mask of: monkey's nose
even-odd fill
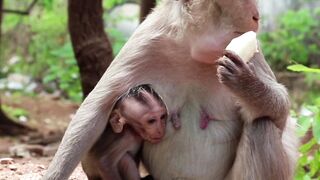
[[[158,138],[162,138],[164,135],[164,131],[158,131]]]
[[[255,12],[252,18],[255,22],[258,22],[260,19],[260,15],[258,11],[256,12]]]

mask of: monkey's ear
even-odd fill
[[[117,133],[121,133],[125,124],[126,123],[124,118],[117,112],[115,112],[111,114],[110,123],[110,124],[112,128],[113,132]]]

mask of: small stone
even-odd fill
[[[23,174],[21,171],[17,171],[16,174],[20,175],[24,175]]]
[[[18,118],[20,122],[25,123],[29,120],[28,119],[27,117],[22,115],[23,116],[19,116],[19,118]]]
[[[16,171],[18,169],[17,166],[13,165],[9,165],[8,168],[13,171]]]
[[[7,164],[5,165],[10,164],[14,164],[14,160],[11,158],[1,158],[0,160],[0,164]]]
[[[44,165],[38,165],[38,169],[43,169],[41,170],[45,169],[45,166]]]
[[[40,176],[39,173],[27,173],[29,174],[25,174],[20,176],[20,180],[41,180],[42,178],[41,174]]]

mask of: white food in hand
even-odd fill
[[[257,51],[258,53],[258,48],[256,36],[256,33],[252,31],[249,31],[236,38],[233,39],[226,48],[226,50],[230,50],[236,53],[244,62],[248,62],[254,55]]]

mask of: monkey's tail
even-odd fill
[[[252,123],[244,125],[244,130],[238,146],[236,158],[231,172],[231,179],[244,180],[288,180],[293,178],[293,173],[294,171],[290,163],[288,154],[287,154],[282,142],[282,135],[281,130],[276,127],[272,120],[267,117],[263,117],[255,120]]]

